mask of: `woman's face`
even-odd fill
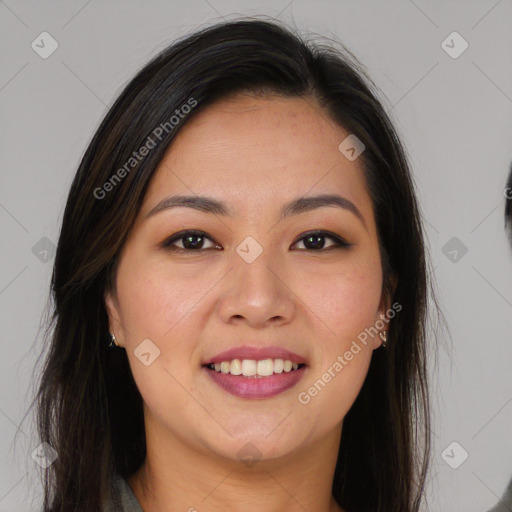
[[[125,348],[133,375],[144,402],[146,426],[165,438],[185,443],[194,449],[239,460],[247,450],[269,459],[291,454],[340,431],[343,418],[355,400],[365,379],[373,350],[381,345],[380,337],[364,334],[390,306],[381,298],[382,275],[375,221],[359,158],[351,161],[338,147],[350,133],[331,121],[312,99],[259,98],[240,96],[210,106],[181,129],[153,178],[135,224],[123,250],[117,274],[117,292],[105,294],[111,330]],[[311,202],[283,211],[287,204],[320,195],[337,195],[357,209]],[[207,203],[166,207],[165,200],[178,196],[207,197],[224,206],[207,212]],[[306,364],[288,373],[279,359]],[[226,374],[235,372],[275,373],[264,377]],[[183,234],[165,246],[174,234],[192,229],[205,235]],[[205,365],[225,360],[220,372]],[[326,231],[330,233],[308,236],[311,230]],[[337,236],[351,246],[338,245]],[[232,348],[235,353],[215,357]],[[271,360],[256,365],[247,361]]]

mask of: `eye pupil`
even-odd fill
[[[183,246],[187,249],[196,249],[202,245],[203,239],[202,241],[203,236],[201,235],[195,234],[192,234],[182,237],[183,241]],[[199,243],[194,243],[190,241],[195,239],[197,238],[201,239]]]
[[[321,235],[315,234],[313,234],[306,237],[305,237],[304,241],[304,245],[307,247],[309,243],[311,249],[312,248],[317,248],[315,249],[322,248],[325,244],[325,237]],[[311,241],[316,239],[317,240],[316,244],[315,242],[310,243]],[[322,241],[318,243],[318,239],[322,239]]]

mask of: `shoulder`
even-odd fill
[[[142,508],[126,480],[121,475],[116,475],[114,479],[111,493],[111,497],[106,500],[103,505],[103,512],[143,512]]]

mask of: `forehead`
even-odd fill
[[[144,202],[142,214],[147,213],[156,202],[169,195],[180,193],[206,195],[218,198],[230,205],[231,209],[242,215],[250,208],[278,209],[283,203],[300,196],[323,193],[338,193],[356,204],[365,217],[371,216],[371,203],[367,191],[361,164],[356,160],[350,161],[339,151],[338,146],[350,133],[331,120],[312,98],[288,98],[278,97],[260,98],[244,95],[217,102],[200,112],[181,129],[173,141],[153,177]]]

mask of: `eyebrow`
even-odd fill
[[[323,195],[300,197],[295,199],[283,206],[280,213],[280,221],[290,216],[310,211],[324,207],[337,207],[348,211],[354,214],[362,223],[367,231],[365,219],[355,204],[348,199],[339,195],[333,194],[321,194]],[[224,203],[214,198],[203,196],[192,196],[176,195],[164,199],[148,212],[147,218],[159,212],[175,207],[189,207],[207,213],[231,217],[233,216],[228,206]]]

